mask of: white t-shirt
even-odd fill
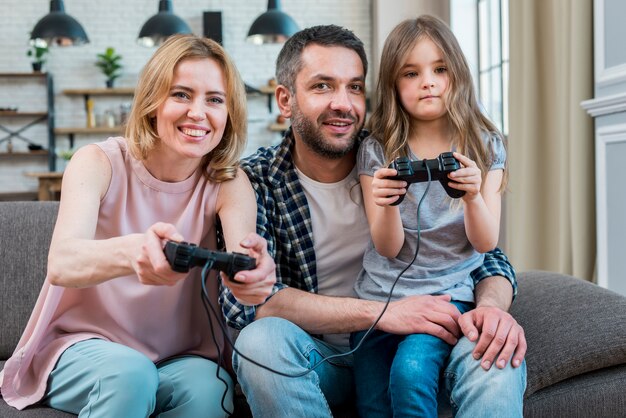
[[[347,177],[337,183],[321,183],[311,179],[295,168],[307,199],[311,215],[319,294],[324,295],[357,298],[354,287],[357,277],[362,268],[363,256],[370,238],[369,227],[364,209],[360,184],[355,167]],[[348,334],[326,334],[323,339],[331,344],[349,346]]]

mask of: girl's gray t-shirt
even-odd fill
[[[469,273],[483,263],[484,255],[474,250],[466,235],[464,224],[463,210],[461,202],[454,203],[438,181],[432,181],[428,193],[421,206],[419,215],[420,237],[419,251],[416,260],[399,279],[393,290],[392,301],[411,295],[428,295],[451,294],[452,300],[474,302],[474,285]],[[397,258],[382,257],[376,250],[371,240],[368,245],[363,258],[363,267],[356,281],[355,290],[361,299],[385,301],[398,274],[407,267],[413,258],[416,250],[418,225],[417,210],[419,201],[426,189],[427,182],[411,184],[404,199],[399,207],[405,235],[405,240]],[[358,174],[372,176],[377,169],[388,166],[385,160],[381,144],[374,138],[370,136],[360,145],[357,160]],[[506,158],[505,147],[500,137],[484,135],[484,141],[491,150],[492,160],[490,170],[503,169]]]

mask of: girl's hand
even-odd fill
[[[379,168],[374,174],[372,181],[372,192],[375,204],[379,206],[388,206],[397,201],[401,195],[405,194],[407,190],[407,182],[400,180],[392,180],[387,177],[392,177],[397,175],[397,170],[390,168]]]
[[[449,179],[453,180],[449,184],[452,188],[465,191],[467,193],[461,198],[465,201],[470,201],[476,198],[481,192],[482,174],[476,163],[467,157],[455,151],[452,155],[461,163],[461,168],[448,174]]]
[[[165,256],[163,249],[165,240],[183,241],[183,237],[179,234],[174,225],[160,222],[154,224],[143,234],[138,234],[139,246],[139,252],[132,264],[141,283],[148,285],[163,285],[172,286],[187,277],[188,273],[178,273],[173,271]]]
[[[267,244],[265,239],[255,233],[251,233],[239,244],[244,248],[248,250],[248,256],[256,258],[257,262],[257,267],[253,270],[241,271],[235,274],[234,280],[230,280],[228,276],[222,272],[220,273],[223,282],[232,292],[239,302],[245,305],[258,305],[264,303],[267,298],[272,292],[273,286],[276,281],[276,267],[274,261],[267,251]]]

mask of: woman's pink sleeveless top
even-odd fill
[[[79,289],[53,286],[46,280],[25,330],[12,357],[7,361],[0,377],[2,396],[8,404],[20,409],[39,401],[45,394],[47,379],[56,362],[65,349],[79,341],[92,338],[98,338],[123,344],[139,351],[155,362],[174,356],[192,354],[216,360],[217,350],[210,336],[209,323],[201,301],[200,268],[193,268],[188,277],[173,287],[141,285],[135,275],[120,277],[92,287]],[[118,137],[96,144],[108,155],[112,168],[111,185],[101,203],[95,239],[104,239],[128,234],[145,232],[153,223],[161,221],[174,224],[185,240],[209,248],[216,247],[215,208],[219,185],[208,181],[199,171],[184,181],[175,183],[162,182],[151,175],[140,161],[133,158],[127,148],[125,139]],[[217,307],[218,282],[214,273],[206,283],[210,298]],[[222,332],[216,332],[219,345],[223,347]],[[213,318],[213,326],[219,331],[219,327]]]

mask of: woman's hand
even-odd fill
[[[399,196],[404,195],[406,192],[407,182],[400,180],[392,180],[388,178],[397,175],[397,170],[390,168],[380,168],[374,173],[371,184],[372,188],[372,194],[374,199],[374,203],[379,206],[388,206],[398,200]]]
[[[251,233],[239,244],[244,248],[248,250],[248,256],[255,258],[258,262],[254,270],[241,271],[235,274],[234,280],[230,280],[224,273],[220,273],[224,284],[230,289],[239,302],[245,305],[256,305],[264,303],[267,298],[271,293],[276,279],[275,271],[276,267],[274,261],[267,251],[267,244],[265,239],[255,233]]]
[[[163,249],[163,244],[164,240],[182,241],[183,237],[178,232],[174,225],[160,222],[154,224],[143,234],[138,235],[140,240],[139,247],[139,253],[135,258],[132,263],[140,282],[147,285],[161,285],[172,286],[187,277],[189,273],[178,273],[173,271],[165,256]]]
[[[461,168],[448,174],[449,179],[453,181],[448,183],[452,188],[466,192],[462,199],[467,202],[473,200],[480,194],[481,190],[482,178],[481,171],[475,162],[467,157],[455,151],[453,155],[461,164]]]

